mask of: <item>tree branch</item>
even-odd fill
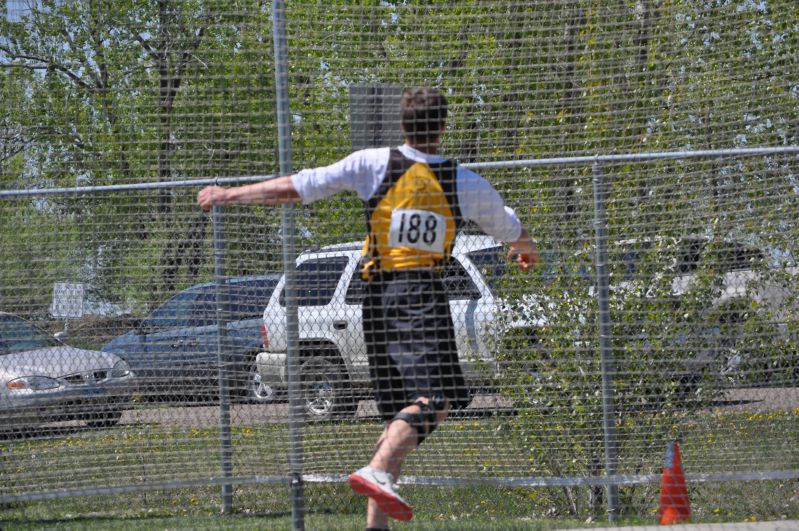
[[[61,72],[81,87],[88,90],[92,87],[67,67],[63,65],[39,56],[31,55],[19,54],[12,51],[6,47],[0,45],[0,50],[4,51],[9,54],[11,60],[31,61],[33,64],[27,62],[21,63],[5,63],[0,66],[7,67],[27,68],[33,70],[53,70]]]
[[[139,43],[150,58],[157,61],[160,59],[159,56],[150,44],[148,40],[144,39],[140,34],[134,34],[133,36],[135,40]]]

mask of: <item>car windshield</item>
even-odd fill
[[[217,323],[217,285],[209,284],[187,289],[168,300],[150,314],[143,324],[146,328],[162,328],[211,326]],[[232,281],[221,285],[221,300],[225,318],[232,320],[260,317],[280,276],[270,277]]]
[[[281,276],[277,275],[273,278],[267,278],[254,281],[238,282],[227,285],[224,292],[229,298],[226,302],[231,319],[239,320],[249,317],[260,317],[264,310],[273,291]]]
[[[481,249],[467,253],[468,258],[477,268],[493,293],[499,286],[500,279],[508,273],[508,263],[505,257],[502,245]]]
[[[58,341],[38,329],[32,325],[21,319],[10,315],[0,315],[0,353],[3,355],[24,351],[46,348],[61,345]]]
[[[178,294],[155,310],[145,322],[146,327],[159,328],[200,326],[199,322],[211,320],[215,313],[215,297],[213,292],[194,288]]]

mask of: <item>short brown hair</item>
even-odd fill
[[[419,144],[427,143],[440,134],[444,127],[447,114],[447,101],[444,95],[436,89],[424,87],[407,88],[403,93],[400,104],[401,122],[406,136],[412,143]]]

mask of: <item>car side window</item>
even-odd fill
[[[365,296],[365,291],[364,282],[358,272],[352,276],[345,298],[345,303],[349,305],[358,305],[362,304]]]
[[[707,242],[703,240],[686,240],[680,244],[682,244],[677,262],[678,271],[683,274],[692,273],[699,267],[699,265],[703,250]]]
[[[184,319],[178,319],[179,324],[175,326],[187,326],[191,327],[210,326],[216,324],[217,320],[216,309],[216,293],[211,290],[200,293],[198,297],[194,299],[188,308]]]
[[[453,259],[448,264],[445,268],[442,275],[442,281],[449,300],[476,300],[481,298],[481,293],[475,285],[468,273],[463,267],[461,263]]]
[[[185,302],[187,298],[193,298],[194,294],[182,293],[173,297],[157,308],[146,318],[142,322],[142,327],[146,329],[157,329],[171,326],[176,318],[180,305]]]
[[[332,298],[341,276],[349,261],[347,257],[334,257],[321,259],[307,260],[298,266],[296,272],[296,279],[298,306],[322,306],[328,304]],[[279,305],[285,306],[285,288],[280,293]]]
[[[723,272],[741,271],[755,268],[762,263],[764,258],[762,253],[758,249],[734,243],[730,243],[723,246],[717,250],[713,258],[719,270]]]

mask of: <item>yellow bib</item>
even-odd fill
[[[365,278],[373,271],[391,271],[439,266],[450,256],[455,237],[458,213],[454,163],[449,162],[432,165],[407,159],[397,150],[392,150],[387,174],[377,193],[366,205],[369,231],[364,247],[364,254],[370,258],[364,269]]]

